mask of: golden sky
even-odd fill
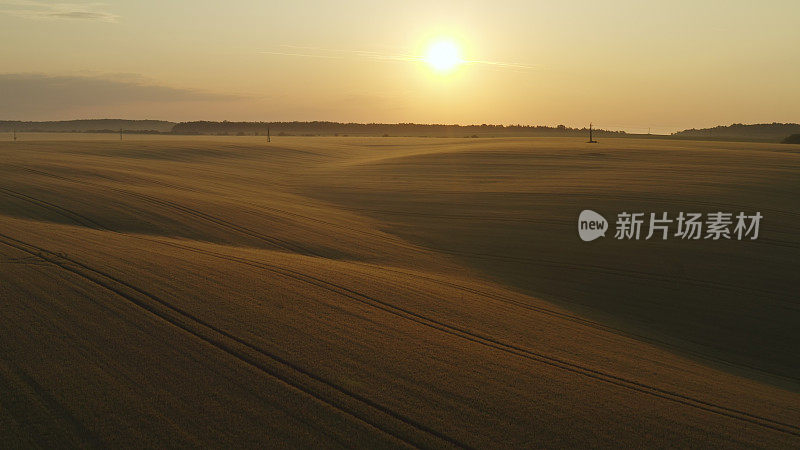
[[[660,132],[738,122],[800,122],[800,2],[795,0],[663,1],[426,1],[381,2],[148,0],[64,3],[20,0],[0,1],[0,120],[47,120],[108,117],[177,120],[315,120],[379,122],[536,124],[582,126],[591,121],[604,128]],[[431,45],[442,40],[454,44],[463,62],[450,70],[438,71],[424,60]]]

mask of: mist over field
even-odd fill
[[[790,447],[797,443],[799,430],[797,284],[795,280],[799,151],[781,144],[615,139],[589,144],[578,138],[520,138],[492,139],[288,137],[146,136],[73,135],[49,133],[0,144],[0,296],[0,371],[4,441],[24,446],[142,446],[195,446],[495,447],[600,445],[605,446],[693,445]],[[612,231],[596,242],[581,242],[575,229],[579,211],[597,210],[612,222],[619,211],[760,211],[765,217],[757,240],[616,240]]]
[[[800,2],[795,0],[646,2],[629,0],[547,2],[519,0],[294,1],[0,0],[0,448],[292,449],[299,448],[508,448],[800,448],[800,57]]]

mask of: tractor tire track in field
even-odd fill
[[[210,255],[272,271],[299,281],[309,283],[399,316],[459,337],[503,351],[606,382],[684,404],[690,406],[736,419],[742,420],[789,434],[800,436],[800,427],[718,405],[634,381],[546,355],[538,353],[465,330],[424,316],[363,294],[345,287],[305,274],[284,268],[250,260],[172,243],[149,239],[148,240]],[[154,297],[122,281],[70,259],[67,260],[102,275],[154,299]],[[173,202],[164,201],[140,194],[113,188],[130,195],[141,195],[159,204],[163,202],[170,203],[177,208],[186,208]],[[652,274],[632,271],[623,271],[593,266],[594,269],[603,270],[613,273],[630,273],[648,276],[656,276]],[[225,336],[238,341],[239,339],[196,318],[189,316],[194,320]],[[77,217],[85,217],[47,202],[39,201],[44,205],[62,210],[67,214],[71,213]],[[579,319],[583,324],[589,326],[598,325],[608,332],[608,327],[583,319]],[[174,308],[159,300],[155,300],[183,315],[188,313]],[[541,312],[563,316],[565,314],[550,310]],[[470,256],[482,256],[494,259],[495,255],[466,254]],[[253,348],[252,344],[242,341],[243,345]],[[441,249],[433,249],[449,253],[465,255],[461,253],[447,252]],[[80,182],[62,177],[50,175],[74,182]],[[47,250],[35,247],[41,251],[52,253]],[[38,201],[21,193],[32,201]],[[574,320],[576,316],[571,316],[567,320]],[[0,234],[8,239],[17,240]],[[62,268],[69,269],[58,263]]]
[[[638,202],[645,202],[649,204],[656,203],[667,203],[679,205],[704,208],[711,211],[730,210],[742,211],[746,212],[752,209],[752,205],[749,206],[735,203],[723,202],[713,202],[698,200],[690,200],[674,197],[652,197],[637,195],[626,194],[617,192],[594,192],[590,193],[576,192],[532,191],[524,191],[517,194],[528,196],[541,196],[549,198],[565,197],[586,198],[590,199],[592,203],[596,203],[600,197],[608,197],[615,201],[620,200],[628,200]],[[759,208],[760,212],[765,212],[796,217],[800,216],[800,212],[770,208]],[[362,187],[348,186],[347,189],[354,191],[367,191],[375,195],[376,191],[373,187]],[[506,195],[506,193],[500,192],[491,192],[491,194],[502,195]],[[576,215],[582,209],[576,207]],[[486,219],[486,216],[477,216],[476,218]],[[433,218],[438,214],[431,214]],[[358,210],[358,208],[354,208],[351,210]],[[487,220],[496,220],[491,218]]]
[[[39,247],[0,233],[0,243],[40,258],[116,294],[129,302],[244,363],[319,401],[356,419],[408,445],[418,447],[422,444],[410,440],[397,431],[387,428],[371,418],[377,415],[399,422],[396,426],[407,426],[455,447],[469,448],[468,445],[415,421],[346,388],[337,385],[320,376],[281,357],[266,351],[179,308],[156,296],[111,275],[90,267],[67,256]],[[279,373],[245,352],[253,352],[268,358],[279,365],[289,369],[308,378],[307,383],[302,383],[287,375]],[[347,405],[345,401],[331,397],[344,397],[367,408],[368,412],[360,413],[358,409]],[[169,312],[165,312],[132,294],[125,292],[120,286],[156,303]],[[202,329],[210,330],[219,337],[209,336]],[[305,384],[320,385],[315,389]],[[318,391],[328,392],[327,396]],[[234,347],[243,347],[246,351]]]
[[[74,437],[90,448],[101,448],[101,443],[97,437],[66,408],[56,398],[20,367],[7,360],[0,354],[0,392],[5,392],[0,398],[0,405],[20,424],[30,430],[30,434],[38,445],[44,448],[55,448],[62,447]],[[64,433],[43,432],[40,427],[45,423],[46,419],[43,415],[54,417],[65,425],[68,431]],[[25,398],[22,392],[26,390],[41,402],[40,407],[45,411],[29,412],[24,411],[31,408],[30,400]],[[77,445],[74,441],[70,445]]]
[[[359,262],[352,262],[354,264],[413,277],[481,296],[492,301],[512,305],[558,319],[571,322],[579,325],[620,336],[648,342],[653,344],[672,349],[677,352],[687,353],[699,358],[731,366],[736,366],[763,373],[786,380],[794,382],[800,382],[799,378],[767,372],[758,367],[730,361],[700,352],[688,350],[665,341],[617,328],[564,312],[534,305],[505,296],[487,292],[460,284],[425,275],[419,273],[406,271],[392,267]]]
[[[483,222],[496,222],[527,223],[539,225],[543,224],[563,226],[572,228],[574,224],[574,220],[570,219],[549,219],[517,217],[509,217],[486,215],[450,214],[433,213],[398,211],[381,210],[362,208],[343,207],[345,210],[360,214],[364,213],[387,216],[399,216],[420,217],[430,219],[442,219],[450,221],[455,220],[465,220]],[[770,245],[778,247],[791,248],[800,248],[800,243],[784,241],[770,238],[760,237],[757,241],[763,245]],[[770,210],[773,212],[792,214],[786,211]]]
[[[392,272],[414,277],[482,296],[491,300],[514,305],[519,307],[595,329],[622,336],[635,338],[664,346],[672,347],[667,343],[640,335],[631,333],[596,322],[576,316],[546,308],[532,305],[505,297],[495,295],[461,285],[412,272],[408,272],[380,265],[381,270]],[[115,232],[73,211],[36,198],[0,187],[0,191],[54,212],[74,222],[79,225],[97,229]],[[266,208],[272,211],[284,213],[357,232],[361,231],[294,213],[290,213],[276,208]],[[713,358],[713,360],[729,364],[734,364],[717,358]],[[362,232],[375,237],[384,237],[374,233]],[[377,267],[364,263],[356,263],[369,267]],[[410,245],[397,243],[408,248],[414,248]],[[696,356],[709,358],[697,352]],[[759,370],[758,368],[745,366],[750,369]]]
[[[152,242],[161,242],[162,244],[220,258],[225,260],[263,269],[299,281],[314,285],[389,313],[464,339],[511,354],[530,359],[567,371],[625,388],[731,418],[751,423],[791,435],[800,436],[800,426],[790,424],[694,398],[689,396],[628,379],[606,372],[530,350],[439,321],[364,294],[349,288],[300,272],[274,265],[175,243],[146,239]]]
[[[570,314],[530,304],[505,297],[487,293],[473,288],[411,272],[407,272],[386,266],[378,266],[383,270],[416,277],[478,295],[499,302],[509,304],[588,327],[625,337],[638,339],[691,354],[697,357],[732,366],[737,366],[756,371],[763,372],[762,368],[729,361],[702,353],[676,347],[668,342],[638,334],[629,332]],[[75,212],[57,205],[23,194],[0,187],[0,191],[54,212],[73,221],[77,224],[91,228],[119,233]],[[276,212],[300,217],[307,220],[319,222],[375,237],[379,237],[388,241],[388,237],[351,228],[302,215],[281,210],[276,208],[266,207],[266,209]],[[494,255],[468,254],[472,257],[499,258],[509,259],[513,257]],[[393,244],[417,251],[421,250],[401,240]],[[626,276],[628,271],[591,266],[597,269],[607,269]],[[456,256],[462,256],[466,254],[439,249],[438,251]],[[678,278],[701,286],[706,281]],[[587,269],[582,265],[571,268],[557,263],[556,267],[571,269]],[[537,262],[527,261],[532,264],[547,266],[546,261],[535,260]],[[799,381],[795,377],[779,376],[791,381]],[[377,267],[366,263],[353,262],[368,267]],[[655,275],[645,272],[637,272],[646,276]],[[132,237],[141,237],[125,233],[120,233]],[[640,279],[643,277],[634,277]]]
[[[51,211],[79,225],[98,230],[108,230],[108,228],[87,217],[73,211],[43,200],[5,188],[0,188],[0,192],[10,196],[27,202]]]
[[[588,264],[580,264],[576,263],[568,264],[550,260],[538,259],[514,256],[458,251],[434,247],[429,247],[432,251],[455,256],[486,260],[494,260],[512,262],[523,262],[530,265],[559,268],[569,270],[587,270],[611,275],[627,277],[647,281],[654,280],[664,282],[683,281],[699,287],[712,287],[734,292],[742,290],[762,295],[768,295],[781,299],[785,297],[785,293],[779,293],[746,286],[731,285],[682,276],[664,276],[656,273],[621,269]],[[796,305],[788,304],[792,307]]]
[[[527,264],[569,270],[586,270],[642,280],[654,279],[663,282],[684,281],[696,286],[717,288],[729,291],[736,291],[743,290],[762,295],[769,295],[773,297],[782,298],[785,294],[744,286],[735,286],[698,279],[675,276],[665,276],[650,272],[627,270],[584,264],[566,264],[553,261],[520,257],[458,251],[434,247],[424,247],[434,252],[453,256],[489,260],[497,260],[513,262],[523,262]],[[77,183],[82,183],[110,189],[159,205],[168,207],[206,220],[233,231],[268,242],[277,247],[290,252],[296,252],[309,256],[324,257],[319,254],[296,244],[292,244],[279,239],[261,234],[239,225],[170,201],[163,200],[150,196],[117,188],[86,182],[78,181],[41,171],[19,166],[20,168],[40,174]],[[38,202],[44,207],[57,208],[56,212],[62,215],[58,210],[81,218],[75,222],[87,227],[81,220],[90,222],[89,228],[101,229],[112,231],[77,213],[47,202],[25,196],[33,202]],[[323,223],[327,222],[273,208],[265,209],[297,216]],[[401,241],[393,244],[420,252],[419,248]],[[368,235],[374,234],[343,227],[350,230]],[[5,191],[14,192],[7,189],[0,189],[0,192]],[[388,241],[388,237],[381,237]]]
[[[506,297],[488,293],[461,285],[416,273],[404,271],[385,266],[379,266],[381,270],[392,272],[414,277],[482,296],[491,300],[513,305],[563,320],[617,335],[646,341],[658,345],[670,348],[675,348],[675,346],[660,340],[614,328],[600,323],[562,312],[538,306],[532,305]],[[74,221],[77,225],[103,230],[115,232],[82,215],[70,210],[36,198],[12,191],[8,189],[0,188],[0,191],[52,211]],[[698,352],[693,352],[683,349],[678,349],[698,357],[729,365],[738,366],[757,371],[762,371],[757,367],[744,365],[717,358]],[[376,233],[368,233],[294,213],[290,213],[276,208],[266,208],[272,211],[297,216],[305,219],[343,228],[377,237],[387,238]],[[411,249],[415,247],[401,242],[396,244]],[[366,263],[353,262],[368,267],[377,267]],[[795,382],[799,379],[782,376]]]
[[[13,166],[29,172],[73,183],[87,185],[110,190],[145,201],[146,202],[168,208],[215,224],[225,229],[233,231],[265,242],[284,250],[312,256],[322,256],[317,253],[300,245],[292,243],[282,239],[267,235],[233,223],[212,215],[177,203],[172,201],[160,199],[149,195],[120,188],[87,181],[78,180],[49,173],[45,171],[33,169],[23,166],[12,165]]]

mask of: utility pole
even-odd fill
[[[589,142],[590,144],[593,140],[592,131],[592,123],[590,123],[589,132]]]
[[[269,127],[268,126],[267,131],[268,143],[271,142],[270,131]]]
[[[588,143],[597,143],[597,141],[594,141],[593,138],[593,132],[592,123],[590,123],[589,132],[589,139]]]
[[[13,129],[13,141],[16,141],[17,139],[16,133],[16,129]]]
[[[124,140],[123,139],[123,130],[121,127],[120,132],[120,141]]]

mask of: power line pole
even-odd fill
[[[590,123],[589,130],[589,139],[588,143],[595,143],[598,141],[594,141],[593,138],[593,127],[592,123]]]
[[[120,141],[124,140],[123,139],[123,130],[121,127],[120,132]]]
[[[270,130],[268,126],[267,131],[268,143],[271,142]]]
[[[16,141],[17,139],[16,133],[16,129],[13,129],[13,141]]]

